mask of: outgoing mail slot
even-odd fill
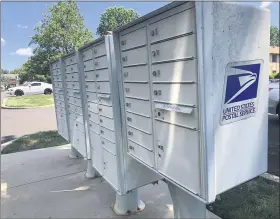
[[[130,98],[125,98],[125,106],[127,111],[131,111],[139,114],[147,116],[151,116],[151,112],[150,101],[134,99]]]
[[[99,125],[91,121],[89,121],[88,124],[89,124],[89,128],[95,132],[98,133],[100,133],[100,129]]]
[[[180,35],[188,33],[193,32],[196,30],[195,25],[195,12],[194,7],[192,8],[184,11],[173,15],[168,17],[152,23],[149,27],[149,39],[153,42],[161,40]],[[156,19],[158,18],[154,18],[154,20]]]
[[[102,56],[106,54],[106,47],[104,42],[100,44],[94,46],[93,51],[95,57],[97,57]]]
[[[167,63],[163,63],[151,66],[151,77],[152,81],[157,82],[196,82],[197,80],[197,73],[196,60],[186,60],[188,61],[183,61]]]
[[[95,72],[96,80],[99,81],[109,81],[109,70],[107,69],[97,69]]]
[[[97,97],[97,93],[93,92],[86,92],[86,96],[88,101],[93,102],[97,102],[98,98]]]
[[[102,116],[99,116],[99,124],[104,127],[111,130],[114,130],[114,121],[113,119]]]
[[[87,72],[85,71],[90,71],[94,70],[94,65],[93,60],[87,60],[89,61],[85,61],[84,64],[84,71]]]
[[[102,137],[100,137],[101,145],[101,146],[113,154],[116,155],[116,147],[115,143],[113,143],[107,139]]]
[[[107,56],[101,56],[103,57],[96,58],[94,59],[94,63],[95,69],[99,69],[106,68],[108,67],[108,63]]]
[[[177,109],[179,110],[169,110],[158,108],[157,109],[157,105],[168,105],[166,104],[161,104],[157,103],[156,105],[155,103],[155,118],[160,120],[168,122],[172,124],[178,125],[197,130],[198,128],[198,112],[197,108],[185,107],[181,107],[180,105]],[[183,109],[185,108],[186,110]]]
[[[144,47],[135,49],[124,52],[122,52],[121,57],[121,61],[123,66],[132,65],[147,64],[147,50],[146,46]]]
[[[97,95],[98,99],[98,103],[103,105],[112,106],[112,104],[111,95],[109,94],[99,94]]]
[[[86,91],[89,91],[96,92],[96,82],[86,82]]]
[[[96,89],[97,87],[97,92],[102,93],[110,93],[110,82],[97,82]]]
[[[197,88],[196,84],[154,84],[153,87],[153,91],[154,101],[161,101],[169,103],[178,104],[184,104],[192,106],[197,106]]]
[[[174,39],[164,42],[152,45],[151,44],[151,48],[150,53],[152,62],[164,61],[171,60],[176,60],[180,59],[196,57],[196,36],[197,35],[194,34],[190,35]]]
[[[100,143],[100,138],[99,134],[91,130],[90,131],[90,136],[91,146],[94,147],[101,146]]]
[[[93,52],[92,47],[90,48],[86,48],[86,49],[82,51],[82,56],[84,61],[91,59],[93,59]]]
[[[151,118],[148,118],[134,114],[127,112],[126,113],[126,119],[127,125],[137,128],[145,132],[150,133],[152,132],[152,129]]]
[[[199,141],[199,132],[177,126],[158,121],[155,122],[156,137],[156,141],[158,144],[159,149],[158,152],[158,165],[159,171],[172,180],[200,195],[200,176]]]
[[[95,122],[95,123],[99,123],[99,118],[98,114],[94,113],[95,112],[88,111],[88,116],[89,120]]]
[[[113,118],[113,108],[109,106],[101,105],[99,105],[98,108],[99,114],[109,118]]]
[[[115,143],[115,135],[114,131],[107,129],[101,126],[100,127],[100,136],[105,138],[109,140],[110,140],[110,141]]]
[[[98,107],[97,103],[94,103],[88,102],[88,110],[95,113],[96,114],[98,114]]]
[[[85,77],[85,81],[95,81],[96,80],[96,76],[95,71],[87,71],[89,72],[84,72]]]
[[[128,141],[128,150],[129,154],[130,154],[137,158],[151,167],[154,167],[154,153],[146,149],[135,143],[131,141]]]
[[[143,98],[141,99],[149,100],[150,98],[149,84],[130,83],[124,83],[124,92],[126,97]]]
[[[145,66],[141,66],[127,67],[122,69],[123,79],[125,81],[135,81],[139,82],[149,81],[149,74],[148,67],[146,64]]]
[[[145,132],[140,131],[137,129],[127,126],[127,135],[128,139],[129,139],[135,142],[145,148],[150,149],[148,150],[153,150],[153,139],[151,134],[143,133]]]
[[[144,45],[146,45],[146,27],[143,27],[136,30],[130,32],[126,34],[123,34],[120,38],[120,48],[123,50],[139,46]]]

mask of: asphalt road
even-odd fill
[[[47,107],[49,108],[27,109],[11,110],[5,109],[1,109],[1,143],[3,143],[27,134],[31,134],[40,131],[53,130],[57,129],[55,116],[55,112],[54,107]],[[268,172],[275,175],[280,175],[279,161],[279,152],[280,144],[279,133],[280,133],[278,120],[277,116],[270,115],[268,123],[269,124],[268,131],[268,139],[269,143],[268,156]],[[4,96],[1,92],[1,101]]]
[[[39,131],[56,130],[57,128],[55,115],[55,111],[54,107],[45,107],[47,108],[27,109],[1,109],[1,144],[27,134],[31,134]],[[1,102],[6,95],[1,92]]]

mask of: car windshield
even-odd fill
[[[23,86],[29,86],[30,84],[30,82],[27,82],[23,83]]]

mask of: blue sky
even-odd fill
[[[34,35],[33,27],[40,22],[42,18],[42,14],[47,12],[46,6],[51,6],[54,2],[1,2],[1,68],[11,70],[15,68],[21,67],[32,53],[32,49],[35,46],[28,47],[30,36]],[[123,6],[127,8],[131,8],[138,12],[142,16],[168,3],[169,2],[78,2],[81,14],[84,16],[85,24],[88,29],[94,33],[94,37],[96,38],[96,30],[99,23],[100,16],[108,7],[119,6]],[[258,2],[246,2],[242,4],[249,4],[258,7],[262,4],[271,10],[271,24],[279,27],[279,4],[275,2],[270,4]]]

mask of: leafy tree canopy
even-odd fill
[[[139,14],[132,9],[126,9],[123,7],[113,7],[112,8],[108,8],[105,12],[101,14],[100,23],[97,29],[97,34],[101,36],[105,35],[107,31],[112,31],[117,28],[122,26],[138,18],[139,16]]]
[[[278,27],[272,25],[270,28],[270,45],[273,46],[278,46],[279,48],[280,44],[280,31]]]

